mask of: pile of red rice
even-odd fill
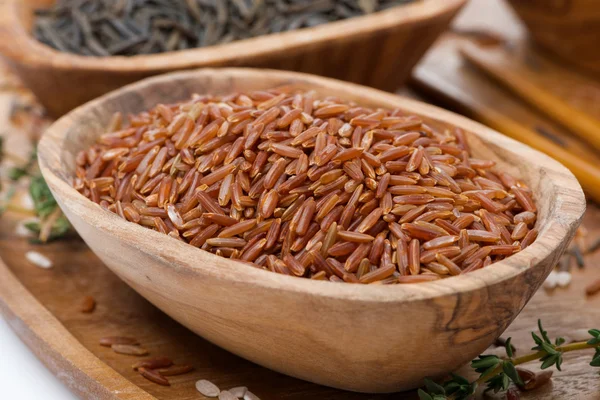
[[[398,110],[370,109],[332,97],[318,98],[314,92],[290,92],[273,90],[223,96],[195,96],[190,102],[156,106],[153,110],[128,117],[126,124],[120,114],[115,115],[107,131],[96,144],[78,155],[75,188],[88,198],[125,219],[163,233],[220,256],[243,261],[274,272],[315,279],[361,283],[408,283],[435,280],[480,269],[524,249],[536,239],[536,209],[530,188],[504,172],[493,172],[494,161],[471,158],[465,135],[460,129],[437,131],[417,117]]]

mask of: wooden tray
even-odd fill
[[[293,400],[306,399],[354,400],[416,399],[415,393],[376,395],[351,393],[324,387],[284,376],[239,358],[207,342],[176,323],[137,294],[105,267],[81,240],[75,238],[41,246],[34,246],[16,235],[15,226],[22,215],[7,213],[0,220],[0,311],[20,337],[45,364],[74,392],[83,398],[106,399],[172,399],[183,400],[204,398],[194,389],[194,382],[202,378],[210,380],[223,389],[244,385],[264,400],[279,399]],[[531,347],[530,331],[535,329],[537,317],[541,317],[550,333],[567,335],[573,329],[590,327],[600,321],[600,296],[586,300],[582,287],[600,274],[600,253],[587,258],[588,268],[574,271],[574,281],[568,289],[537,293],[504,335],[512,335],[519,352],[523,353]],[[193,373],[171,378],[172,387],[162,387],[147,381],[131,369],[131,364],[139,358],[112,353],[110,349],[98,345],[99,338],[110,335],[135,336],[155,356],[165,355],[180,363],[187,363],[196,367]],[[552,385],[524,395],[524,399],[562,399],[569,395],[578,399],[597,399],[600,387],[596,371],[587,366],[592,352],[566,354],[563,373],[556,373]],[[25,261],[24,254],[32,249],[47,255],[54,263],[53,269],[43,270]],[[590,231],[589,238],[597,237],[600,232],[600,210],[591,206],[584,223]],[[16,128],[12,131],[8,145],[12,152],[26,153],[27,142]],[[91,294],[97,301],[97,309],[91,314],[84,314],[78,311],[81,298]],[[0,120],[7,123],[6,114],[16,96],[12,93],[0,95]]]
[[[7,214],[0,222],[0,310],[11,326],[36,355],[74,392],[83,398],[106,399],[198,399],[203,397],[194,389],[194,381],[207,378],[222,388],[247,386],[264,400],[275,399],[360,399],[368,400],[416,398],[415,394],[375,395],[350,393],[324,387],[285,376],[253,364],[216,347],[181,326],[153,306],[122,282],[77,238],[42,246],[32,246],[26,240],[15,235],[17,214]],[[525,353],[531,345],[530,331],[536,329],[536,320],[540,316],[551,335],[568,335],[574,329],[591,327],[600,321],[600,296],[586,299],[583,287],[600,275],[600,252],[586,259],[587,268],[573,271],[574,279],[569,289],[558,289],[551,293],[539,291],[503,336],[512,336],[519,352]],[[139,358],[112,353],[111,349],[97,345],[99,338],[107,335],[122,335],[137,337],[153,356],[166,355],[181,363],[190,363],[196,368],[193,373],[171,378],[172,387],[162,387],[147,381],[131,369],[131,364]],[[566,354],[563,372],[554,374],[553,384],[521,396],[525,399],[565,399],[567,394],[579,399],[598,399],[600,388],[597,372],[588,366],[592,352]],[[38,250],[54,261],[53,269],[43,270],[26,261],[23,255],[30,250]],[[590,231],[590,238],[600,235],[600,210],[591,206],[583,223]],[[79,312],[79,303],[84,295],[92,295],[97,301],[97,308],[91,315]]]

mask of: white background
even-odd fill
[[[0,318],[0,385],[1,389],[0,396],[1,400],[76,400],[77,398],[42,364],[16,335],[1,316]]]

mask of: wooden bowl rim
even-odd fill
[[[104,95],[77,108],[61,118],[45,131],[38,146],[38,158],[42,174],[58,199],[68,200],[71,211],[88,224],[116,237],[131,233],[125,240],[127,244],[169,263],[177,272],[191,277],[203,275],[244,285],[254,285],[261,288],[351,301],[392,303],[422,300],[480,290],[518,276],[548,257],[561,245],[580,222],[586,207],[584,194],[577,180],[569,170],[548,156],[467,118],[431,105],[378,90],[329,78],[294,72],[262,69],[236,68],[204,69],[171,73],[145,79]],[[124,220],[83,196],[68,183],[54,173],[51,166],[61,166],[60,155],[48,149],[58,148],[65,139],[65,134],[79,118],[86,114],[94,114],[94,110],[125,93],[171,81],[209,79],[217,74],[232,79],[248,79],[269,77],[341,92],[360,92],[362,97],[382,104],[388,103],[408,111],[457,126],[479,137],[483,137],[524,160],[544,168],[544,178],[552,184],[556,195],[548,211],[548,220],[534,243],[522,251],[489,267],[463,275],[437,281],[403,285],[352,285],[298,278],[270,272],[220,257],[139,225]]]
[[[0,27],[13,33],[11,40],[0,41],[0,51],[11,58],[35,65],[50,65],[53,69],[103,71],[137,72],[144,71],[163,71],[229,63],[239,63],[242,59],[259,58],[287,51],[338,40],[347,41],[353,37],[365,35],[407,24],[421,24],[457,12],[468,0],[423,0],[408,4],[396,6],[373,14],[334,22],[288,32],[270,34],[232,42],[227,44],[148,55],[96,57],[82,56],[58,51],[38,41],[25,29],[18,16],[17,7],[22,0],[0,0]]]

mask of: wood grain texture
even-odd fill
[[[0,222],[0,311],[20,337],[51,370],[76,393],[84,399],[118,400],[148,400],[152,399],[195,400],[204,398],[195,391],[194,382],[199,379],[209,379],[222,389],[244,385],[265,400],[367,400],[418,399],[413,392],[385,395],[374,395],[346,392],[313,384],[282,375],[237,357],[199,337],[171,319],[135,292],[108,269],[81,240],[75,239],[34,248],[52,259],[54,266],[51,270],[42,270],[24,261],[24,253],[32,249],[26,240],[14,235],[15,222],[20,216],[11,213]],[[538,291],[502,337],[512,336],[520,354],[525,354],[531,346],[530,331],[535,329],[536,319],[541,316],[550,334],[569,335],[572,330],[597,326],[600,319],[600,296],[585,298],[582,288],[600,275],[600,253],[586,257],[586,269],[573,271],[573,282],[568,289],[558,289],[552,292]],[[179,363],[190,363],[196,368],[191,374],[170,378],[172,386],[165,388],[147,381],[132,370],[131,365],[137,358],[114,354],[111,350],[98,345],[99,338],[108,335],[135,335],[150,352],[150,356],[169,356]],[[563,373],[555,372],[552,385],[521,395],[525,400],[562,400],[566,398],[581,400],[597,400],[600,389],[597,373],[588,365],[592,352],[566,354]],[[590,230],[589,241],[600,236],[600,209],[590,206],[582,223]],[[92,314],[81,314],[77,306],[84,295],[93,295],[99,305]]]
[[[563,62],[577,66],[595,75],[600,77],[600,55],[597,50],[600,36],[600,9],[596,0],[560,0],[556,1],[540,0],[507,0],[527,27],[533,39],[541,46],[549,52],[559,57]]]
[[[407,80],[412,68],[438,36],[445,30],[451,19],[467,0],[423,0],[404,6],[393,8],[374,15],[356,18],[301,30],[259,37],[211,47],[159,54],[130,57],[86,57],[59,52],[34,40],[28,32],[31,26],[33,9],[49,5],[51,0],[0,0],[0,36],[12,39],[0,41],[0,51],[25,83],[52,115],[58,116],[91,99],[127,84],[149,76],[171,71],[202,67],[233,66],[264,67],[308,72],[352,81],[383,89],[394,90]]]
[[[425,57],[414,72],[412,82],[414,86],[445,106],[484,123],[549,155],[560,161],[576,175],[588,195],[596,201],[600,201],[600,154],[561,125],[549,120],[545,115],[510,93],[487,76],[468,64],[460,54],[460,49],[472,41],[464,34],[450,33],[445,35]],[[531,83],[543,88],[554,96],[562,98],[571,107],[600,119],[600,111],[597,100],[600,96],[600,87],[597,82],[568,70],[565,66],[558,65],[532,50],[525,40],[523,28],[503,2],[490,3],[481,0],[471,2],[456,21],[455,30],[460,31],[484,30],[492,32],[508,39],[512,64],[504,68],[523,70],[528,69],[528,78]]]
[[[361,86],[297,73],[240,69],[207,69],[153,78],[124,88],[87,104],[62,118],[46,131],[38,147],[41,170],[61,207],[81,236],[106,265],[139,293],[180,323],[212,342],[238,355],[272,369],[313,382],[355,391],[388,392],[417,387],[425,376],[440,376],[465,363],[490,345],[515,317],[548,274],[574,233],[585,208],[585,201],[578,183],[569,171],[550,158],[472,121],[434,107]],[[531,187],[538,205],[540,235],[534,244],[521,252],[488,268],[458,278],[401,287],[360,287],[296,279],[251,268],[213,255],[123,220],[101,208],[79,194],[70,186],[76,153],[95,140],[114,111],[137,112],[147,109],[159,101],[169,103],[188,98],[194,93],[226,93],[262,89],[282,85],[310,89],[377,107],[400,108],[423,117],[428,124],[441,128],[451,125],[463,128],[467,133],[475,157],[495,160],[500,168],[524,179]],[[357,346],[357,336],[370,338]]]
[[[25,239],[16,237],[14,230],[15,221],[23,216],[8,213],[0,219],[0,266],[0,310],[17,333],[57,376],[82,398],[107,399],[161,399],[194,400],[202,398],[193,387],[194,380],[207,378],[224,388],[246,385],[264,400],[352,400],[417,399],[415,392],[386,395],[360,394],[336,390],[291,378],[263,368],[233,355],[211,344],[178,324],[145,300],[117,277],[78,239],[62,241],[44,247],[28,245]],[[587,269],[574,272],[574,282],[568,290],[558,290],[550,294],[539,290],[502,336],[513,336],[518,349],[527,351],[530,341],[529,330],[534,329],[537,317],[543,316],[546,328],[552,333],[568,334],[571,328],[591,327],[600,319],[600,297],[586,298],[582,296],[582,287],[600,274],[598,254],[586,257]],[[98,339],[104,335],[135,334],[151,352],[151,356],[167,355],[180,363],[191,363],[196,369],[192,374],[172,379],[172,386],[165,389],[142,378],[131,369],[132,357],[114,355],[111,351],[98,345]],[[600,392],[600,382],[587,364],[589,355],[571,353],[566,356],[565,372],[554,374],[554,383],[548,387],[521,395],[526,400],[597,399]],[[5,142],[12,153],[27,156],[29,143],[24,132],[8,122],[8,112],[14,100],[21,101],[14,94],[3,92],[0,96],[0,118],[11,133]],[[33,249],[52,257],[54,269],[42,270],[24,261],[24,253]],[[600,212],[590,205],[582,223],[590,230],[588,239],[592,240],[600,235]],[[91,294],[96,298],[99,307],[91,314],[81,314],[77,308],[82,297]],[[1,75],[0,87],[15,87],[15,80],[6,75]]]

